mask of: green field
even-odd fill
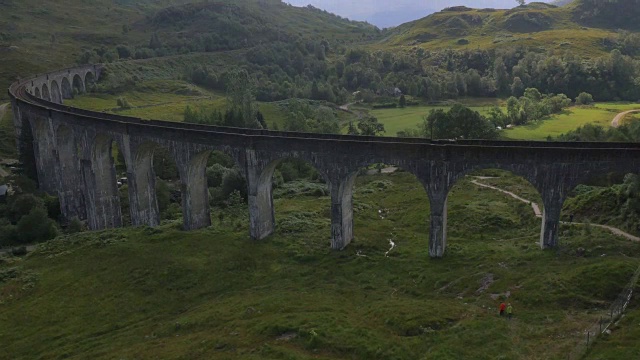
[[[639,246],[595,229],[562,228],[561,251],[541,251],[536,243],[540,224],[526,205],[492,190],[480,189],[463,178],[449,196],[449,240],[445,259],[431,261],[427,255],[429,201],[421,184],[407,173],[358,177],[355,196],[355,241],[342,252],[329,251],[330,198],[297,196],[276,199],[277,233],[261,243],[248,240],[246,206],[229,207],[222,218],[214,209],[212,228],[191,232],[178,231],[179,221],[165,223],[157,229],[144,228],[85,233],[45,243],[26,258],[3,257],[0,263],[0,338],[4,358],[135,359],[346,359],[562,359],[583,339],[581,331],[596,320],[630,278],[640,259]],[[516,315],[511,322],[497,316],[496,307],[508,290]],[[637,342],[629,342],[617,354],[637,349]],[[587,249],[585,257],[574,255],[579,247]],[[397,245],[386,257],[390,238]],[[602,352],[597,359],[614,358]]]
[[[617,113],[628,110],[640,108],[640,104],[626,103],[599,103],[592,107],[572,107],[561,114],[554,115],[547,119],[533,122],[527,125],[503,130],[501,134],[503,138],[522,140],[545,140],[548,136],[555,137],[586,124],[593,124],[608,127]],[[424,121],[424,117],[432,110],[439,109],[446,109],[446,106],[417,106],[413,107],[390,109],[372,110],[371,113],[379,119],[385,126],[387,136],[395,136],[398,131],[415,128]],[[479,105],[477,103],[467,104],[472,109],[485,115],[493,104]]]

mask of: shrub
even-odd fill
[[[83,225],[79,218],[75,217],[71,219],[67,228],[67,232],[70,234],[74,234],[83,231]]]
[[[459,45],[466,45],[470,43],[470,41],[469,40],[465,38],[462,38],[457,41],[458,46]]]
[[[235,191],[238,191],[243,199],[247,200],[247,187],[246,182],[244,178],[237,169],[231,169],[225,173],[223,178],[221,187],[223,196],[227,199],[231,193]]]
[[[46,210],[42,208],[36,207],[27,215],[21,218],[17,225],[18,238],[18,242],[23,244],[25,243],[40,242],[52,239],[57,236],[57,229],[54,221],[48,218]]]
[[[593,96],[590,94],[585,92],[581,92],[576,99],[576,104],[579,105],[589,105],[593,103],[594,101]]]
[[[32,194],[24,194],[17,197],[13,203],[11,209],[12,218],[17,221],[24,216],[28,214],[32,211],[37,208],[45,209],[45,202],[41,199]]]
[[[217,187],[221,185],[223,180],[224,175],[229,171],[229,169],[220,164],[217,163],[209,167],[207,167],[206,171],[207,181],[208,187]]]

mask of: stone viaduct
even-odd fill
[[[63,105],[64,99],[83,91],[100,78],[101,66],[95,65],[62,70],[15,83],[9,89],[14,115],[18,147],[22,155],[33,154],[40,188],[59,197],[63,215],[68,218],[77,217],[86,221],[92,230],[123,226],[112,148],[114,142],[123,154],[126,164],[131,222],[135,226],[156,226],[160,223],[153,166],[154,150],[161,148],[168,150],[178,167],[181,188],[184,229],[191,230],[211,226],[211,221],[205,168],[210,152],[218,150],[230,155],[244,173],[248,185],[250,220],[250,236],[254,239],[264,239],[275,231],[275,218],[272,193],[272,176],[278,163],[287,158],[303,159],[313,165],[329,185],[331,200],[331,248],[342,249],[353,239],[353,217],[352,198],[355,179],[359,169],[375,163],[394,164],[415,175],[423,185],[430,201],[429,253],[431,257],[442,257],[445,251],[447,236],[447,195],[456,181],[475,169],[492,168],[507,170],[528,180],[542,195],[544,212],[540,235],[541,249],[557,246],[562,205],[571,189],[595,175],[612,172],[637,172],[640,167],[640,144],[618,143],[575,143],[466,140],[460,141],[312,134],[222,127],[139,119],[78,109]]]

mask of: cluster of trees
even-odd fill
[[[296,99],[292,99],[287,102],[286,108],[287,114],[284,123],[284,130],[288,131],[320,133],[339,134],[340,130],[339,122],[334,110],[327,106],[321,105],[317,106],[313,102]]]
[[[587,124],[574,130],[561,135],[556,139],[560,141],[590,141],[605,142],[609,141],[614,142],[640,142],[640,122],[636,121],[632,121],[617,128],[609,127],[605,129],[604,127],[592,124]]]
[[[460,104],[456,104],[447,111],[440,109],[436,110],[432,110],[418,130],[418,135],[434,139],[494,139],[498,137],[496,127],[492,123],[479,113],[468,108]],[[397,134],[399,135],[412,136],[416,135],[416,132],[411,133]]]
[[[13,186],[15,193],[10,196],[6,204],[0,204],[0,246],[17,245],[45,241],[57,237],[60,228],[56,222],[60,217],[60,212],[58,199],[36,191],[35,182],[23,176],[16,176],[9,179]],[[76,218],[69,226],[69,231],[79,231],[82,225]]]
[[[491,110],[489,116],[492,122],[497,126],[505,127],[510,124],[517,125],[522,125],[532,121],[540,120],[549,115],[559,113],[563,110],[571,105],[572,101],[564,94],[541,94],[540,91],[534,88],[528,88],[520,98],[510,97],[507,101],[507,114],[503,113],[502,110],[496,107]]]

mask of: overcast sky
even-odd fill
[[[517,6],[516,0],[282,0],[296,6],[305,6],[309,4],[317,7],[353,20],[365,20],[380,27],[386,27],[399,25],[401,23],[421,18],[432,12],[438,11],[446,7],[464,5],[475,8],[511,8]]]

